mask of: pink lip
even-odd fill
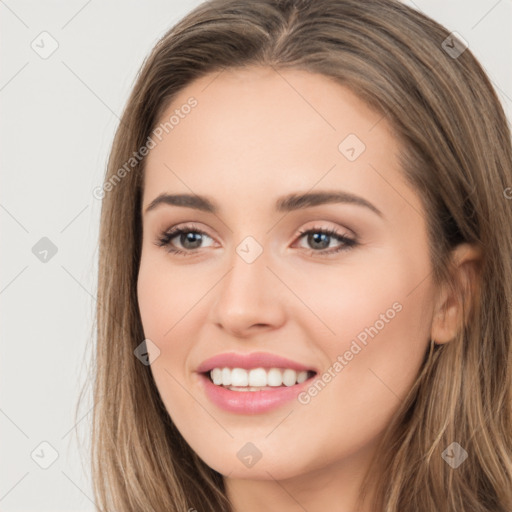
[[[202,362],[196,370],[199,373],[205,373],[215,368],[236,368],[251,369],[260,367],[267,368],[289,368],[298,371],[308,370],[318,372],[316,369],[304,365],[286,358],[268,353],[258,352],[248,354],[226,353],[214,356]]]
[[[217,355],[202,362],[196,370],[198,374],[206,396],[216,405],[226,411],[244,414],[255,414],[268,411],[294,399],[298,394],[309,386],[314,377],[310,377],[306,381],[289,387],[285,386],[257,391],[233,391],[213,383],[207,373],[214,368],[241,368],[249,370],[255,368],[288,368],[298,371],[310,371],[318,374],[317,370],[292,360],[274,354],[258,352],[248,354],[226,353]]]
[[[276,387],[275,389],[256,391],[233,391],[218,385],[213,384],[206,374],[198,374],[206,396],[220,408],[226,411],[242,414],[256,414],[265,412],[278,407],[296,398],[299,393],[304,391],[311,383],[314,376],[301,383],[288,387]]]

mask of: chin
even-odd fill
[[[302,456],[299,461],[291,459],[281,452],[275,453],[268,455],[262,454],[260,459],[253,463],[247,465],[239,459],[237,455],[227,460],[225,453],[211,454],[207,457],[200,458],[210,467],[224,476],[230,478],[257,480],[284,480],[296,477],[306,472],[305,462]],[[296,451],[296,456],[299,455]]]

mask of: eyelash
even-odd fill
[[[348,250],[358,245],[357,241],[338,232],[334,229],[324,228],[310,228],[309,230],[299,231],[298,239],[300,239],[305,235],[312,233],[320,233],[334,238],[343,243],[338,248],[327,250],[328,249],[318,250],[310,249],[310,255],[329,256],[333,254]],[[200,249],[183,250],[172,247],[170,243],[172,239],[184,233],[194,233],[207,236],[211,238],[206,232],[193,226],[184,226],[180,228],[172,228],[162,233],[157,240],[156,245],[160,247],[165,247],[168,252],[173,254],[186,256]]]

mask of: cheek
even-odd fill
[[[197,300],[198,286],[194,279],[184,283],[179,271],[170,272],[168,267],[150,254],[142,257],[138,278],[137,287],[138,302],[141,320],[145,338],[151,340],[158,349],[154,348],[155,353],[151,355],[151,345],[147,345],[152,362],[150,366],[156,384],[167,406],[168,397],[172,397],[177,391],[173,375],[181,382],[188,349],[187,344],[182,341],[188,337],[182,330],[187,323],[187,312]],[[180,343],[173,341],[182,339]]]
[[[322,373],[299,400],[313,417],[322,413],[329,404],[331,416],[344,425],[344,431],[357,445],[357,440],[369,439],[384,428],[409,390],[419,370],[428,345],[430,300],[432,291],[430,281],[424,279],[429,266],[416,265],[397,255],[387,259],[383,258],[368,265],[341,269],[314,283],[322,285],[323,294],[309,293],[315,310],[329,328],[316,336],[309,334],[326,355],[328,362]],[[306,297],[307,289],[303,286],[302,292]]]
[[[173,333],[179,326],[180,319],[184,318],[195,304],[199,302],[214,282],[208,284],[208,275],[205,276],[206,281],[196,278],[189,272],[179,268],[171,268],[165,257],[156,257],[152,255],[143,256],[139,270],[137,288],[138,304],[145,335],[149,338],[153,337],[161,343],[172,338]]]
[[[200,299],[209,288],[200,284],[197,279],[190,279],[190,274],[176,269],[170,269],[164,258],[157,258],[149,254],[142,257],[137,284],[137,292],[139,308],[145,338],[149,339],[159,348],[152,360],[150,367],[155,383],[167,410],[175,422],[182,424],[182,418],[188,418],[200,415],[200,411],[195,409],[196,403],[190,400],[190,395],[184,390],[190,386],[185,377],[187,359],[191,346],[183,341],[191,338],[190,327],[198,324],[194,319],[201,305]]]
[[[150,367],[156,384],[169,411],[173,411],[173,417],[187,411],[190,405],[190,396],[182,386],[188,389],[191,384],[190,378],[193,371],[190,355],[204,326],[210,309],[208,297],[220,277],[207,269],[200,272],[192,266],[171,265],[165,255],[149,252],[142,257],[138,278],[137,291],[139,309],[145,337],[151,340],[158,348],[158,357],[153,358]]]
[[[381,250],[365,255],[361,252],[345,260],[339,267],[327,266],[310,269],[295,268],[283,271],[285,281],[294,284],[294,293],[304,301],[296,306],[302,309],[302,314],[297,310],[293,315],[293,322],[300,322],[312,341],[316,340],[323,350],[333,356],[348,350],[353,340],[357,339],[362,347],[369,347],[372,340],[380,340],[380,344],[397,350],[404,345],[410,347],[417,340],[423,341],[429,325],[428,309],[431,291],[429,281],[424,279],[428,272],[428,263],[412,259],[389,250]],[[304,308],[305,303],[311,314]]]

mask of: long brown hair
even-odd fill
[[[464,50],[440,24],[395,0],[214,0],[201,4],[161,38],[142,66],[115,136],[102,191],[97,307],[92,436],[92,470],[95,498],[100,511],[231,511],[221,475],[205,464],[190,448],[172,422],[160,398],[150,370],[133,355],[144,338],[137,302],[136,285],[141,252],[141,205],[144,158],[129,160],[146,144],[162,114],[176,94],[198,77],[228,68],[256,65],[299,69],[331,77],[354,92],[388,120],[402,148],[401,163],[404,176],[421,197],[427,214],[433,272],[436,283],[451,282],[449,251],[464,241],[481,247],[480,285],[464,307],[472,312],[454,340],[442,345],[431,345],[417,379],[386,432],[379,454],[379,473],[370,476],[377,487],[374,510],[385,512],[510,512],[512,508],[512,255],[512,203],[505,192],[512,184],[512,157],[511,136],[503,110],[489,79],[469,49]],[[456,440],[468,454],[468,460],[455,469],[443,460],[442,452]]]

